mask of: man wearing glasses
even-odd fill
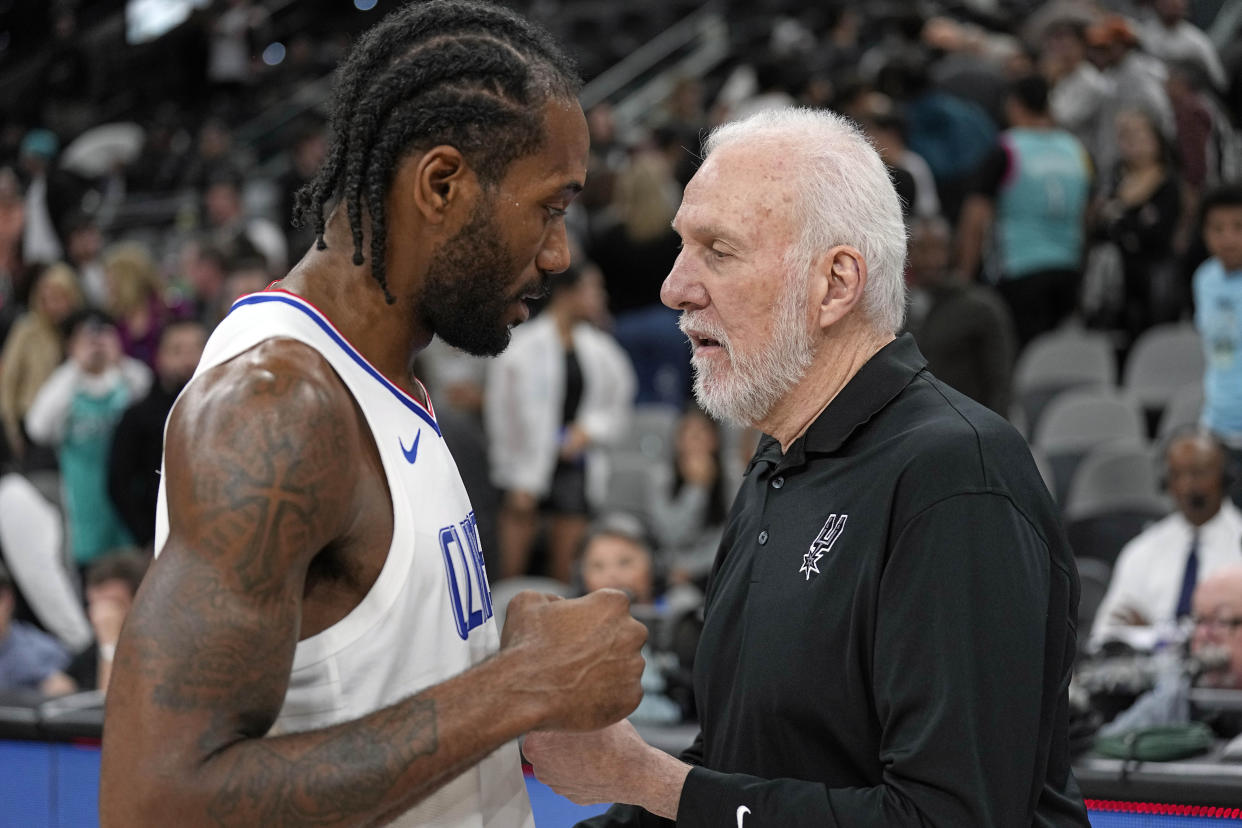
[[[1242,689],[1242,629],[1242,576],[1242,563],[1223,569],[1204,579],[1195,591],[1193,604],[1191,654],[1202,657],[1211,647],[1223,651],[1228,655],[1227,663],[1217,668],[1205,671],[1196,683],[1202,687]]]

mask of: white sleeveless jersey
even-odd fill
[[[328,361],[358,403],[379,450],[393,502],[393,539],[380,575],[362,602],[339,623],[297,644],[288,692],[271,735],[316,729],[356,719],[460,673],[497,651],[499,639],[473,511],[457,468],[443,440],[433,413],[385,379],[335,328],[325,316],[301,297],[274,289],[240,298],[210,337],[194,378],[271,338],[288,338],[310,345]],[[534,827],[516,743],[504,746],[401,817],[393,825],[492,828]],[[161,479],[154,549],[161,549],[169,536],[166,497]]]

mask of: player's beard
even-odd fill
[[[679,323],[683,332],[690,330],[719,342],[723,353],[701,357],[696,354],[692,359],[694,374],[694,394],[701,407],[714,418],[742,425],[754,425],[766,418],[778,401],[803,378],[814,357],[815,341],[807,318],[805,282],[802,278],[788,278],[777,301],[771,335],[752,353],[733,346],[723,329],[707,319],[689,312],[683,313]]]
[[[489,198],[481,201],[476,207],[468,224],[433,253],[419,301],[419,312],[424,323],[447,344],[477,356],[496,356],[509,345],[510,331],[505,319],[522,295],[536,292],[543,284],[521,285],[513,292],[504,290],[523,266],[504,246],[495,217],[493,200]]]

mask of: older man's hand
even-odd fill
[[[580,805],[615,802],[639,805],[660,816],[675,819],[682,786],[691,767],[646,744],[627,719],[600,730],[574,733],[552,732],[535,732],[528,735],[522,750],[533,766],[537,778],[559,794]]]

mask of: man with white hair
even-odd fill
[[[1220,651],[1228,656],[1224,663],[1207,669],[1198,679],[1198,686],[1219,688],[1242,689],[1242,629],[1242,576],[1242,564],[1232,564],[1204,578],[1194,592],[1192,621],[1193,631],[1190,643],[1191,654],[1201,657],[1210,650]]]
[[[792,110],[758,115],[715,131],[674,222],[684,246],[661,291],[694,346],[695,393],[709,413],[765,431],[742,484],[712,573],[694,673],[700,735],[679,760],[648,745],[625,723],[587,734],[540,733],[529,736],[525,748],[539,778],[576,802],[622,802],[588,826],[1088,826],[1086,813],[1068,761],[1066,692],[1074,653],[1078,586],[1071,552],[1025,442],[1003,419],[934,379],[910,336],[895,337],[903,317],[905,238],[898,201],[879,156],[850,123],[832,113]]]

